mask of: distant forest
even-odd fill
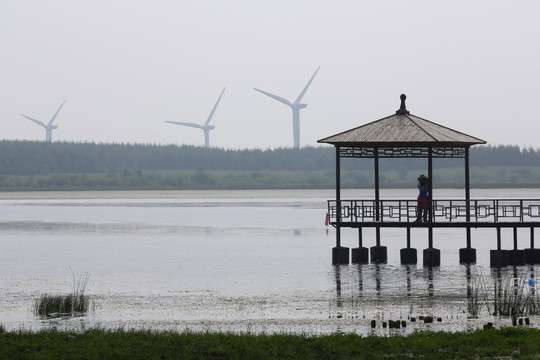
[[[234,150],[188,146],[141,144],[115,144],[23,141],[0,141],[0,191],[69,190],[153,190],[176,189],[254,189],[335,188],[335,148],[331,146],[292,148]],[[540,150],[506,145],[502,146],[475,146],[470,149],[471,183],[472,187],[540,187]],[[415,186],[416,177],[421,173],[427,173],[427,159],[380,159],[380,181],[382,187],[390,188]],[[342,159],[341,188],[373,188],[373,159]],[[434,186],[462,188],[464,183],[464,159],[434,159]]]
[[[117,173],[126,170],[156,171],[163,170],[200,170],[253,171],[273,171],[280,170],[303,171],[335,169],[335,150],[334,146],[306,147],[299,149],[285,148],[261,150],[257,149],[232,150],[217,148],[209,148],[190,146],[139,144],[116,144],[26,141],[0,141],[0,175],[88,174],[103,173]],[[514,145],[488,146],[471,146],[470,155],[470,166],[510,166],[533,167],[540,166],[540,150],[531,148],[522,149]],[[426,169],[426,159],[381,159],[381,170],[394,169],[396,162],[409,169]],[[372,161],[358,161],[346,159],[343,163],[343,170],[358,170],[373,169]],[[437,166],[441,168],[463,167],[463,160],[438,160]]]

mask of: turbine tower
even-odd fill
[[[258,91],[274,99],[291,107],[293,114],[293,132],[294,148],[300,148],[300,110],[306,107],[307,104],[300,103],[301,99],[305,94],[312,81],[319,70],[321,66],[319,66],[307,84],[299,95],[293,103],[283,98],[265,91],[255,88],[254,90]]]
[[[53,123],[59,112],[63,106],[66,101],[65,99],[64,101],[55,113],[47,124],[43,123],[43,122],[22,114],[20,115],[26,118],[43,127],[44,127],[46,134],[46,141],[51,143],[52,139],[52,130],[56,129],[59,126],[53,125]]]
[[[179,122],[170,121],[166,121],[164,122],[180,125],[197,128],[199,128],[203,130],[205,139],[205,147],[208,148],[209,146],[209,131],[215,128],[215,126],[209,124],[221,99],[226,88],[227,87],[225,87],[222,92],[214,106],[208,117],[206,121],[203,125],[200,125],[195,123]]]

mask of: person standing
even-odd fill
[[[427,222],[428,208],[429,184],[429,179],[423,174],[418,177],[418,182],[417,186],[419,191],[419,194],[417,200],[417,217],[414,223],[418,223],[422,221]]]

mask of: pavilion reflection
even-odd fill
[[[527,285],[528,281],[535,281],[537,268],[533,266],[518,266],[486,269],[482,266],[466,264],[444,269],[437,267],[419,267],[415,265],[395,265],[372,263],[370,264],[332,265],[333,295],[330,301],[331,311],[345,316],[349,315],[354,316],[360,313],[383,313],[387,311],[403,311],[408,308],[423,311],[439,311],[443,306],[456,312],[456,316],[465,313],[467,317],[478,317],[479,315],[502,316],[513,309],[508,310],[509,296],[523,300],[527,298],[535,302],[529,304],[529,310],[540,314],[540,298],[535,286]]]

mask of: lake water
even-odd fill
[[[427,229],[412,229],[412,246],[418,249],[419,265],[407,266],[400,265],[399,249],[406,246],[405,229],[381,229],[382,245],[388,246],[388,264],[331,266],[331,250],[335,243],[335,229],[324,225],[327,200],[336,197],[333,190],[275,190],[269,191],[165,191],[0,193],[0,324],[9,330],[51,328],[83,330],[91,327],[183,331],[214,331],[323,334],[340,331],[367,334],[407,333],[416,329],[453,331],[479,328],[487,321],[494,321],[497,326],[511,325],[510,319],[494,317],[482,310],[478,318],[470,319],[467,310],[467,289],[481,278],[487,289],[496,278],[526,279],[538,272],[536,267],[515,267],[497,270],[489,268],[489,250],[496,247],[496,230],[472,230],[472,244],[477,250],[478,263],[473,266],[459,265],[458,249],[465,246],[465,229],[434,229],[434,247],[441,249],[441,267],[423,268],[421,261],[422,250],[427,247]],[[85,291],[90,297],[92,309],[86,316],[66,319],[40,320],[33,315],[33,303],[43,294],[66,294],[72,290],[74,282],[74,275],[91,274]],[[471,190],[471,198],[540,198],[540,189]],[[416,190],[382,190],[381,198],[415,198]],[[357,247],[357,230],[343,229],[342,246]],[[372,191],[366,190],[342,191],[342,198],[373,198]],[[407,327],[398,330],[382,328],[383,320],[407,321]],[[462,197],[463,190],[437,190],[437,198]],[[441,319],[431,324],[409,322],[410,318],[431,315]],[[510,249],[514,246],[511,230],[503,229],[503,249]],[[374,230],[365,229],[363,242],[366,247],[375,245]],[[519,248],[529,247],[529,232],[519,230]],[[540,319],[531,316],[531,326],[540,326]],[[378,321],[375,330],[370,327],[370,320]]]

